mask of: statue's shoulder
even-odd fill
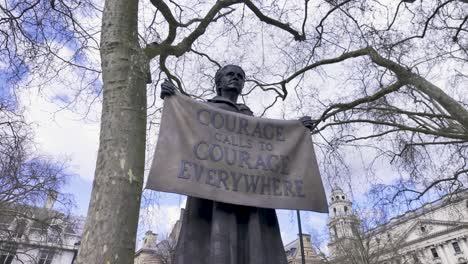
[[[237,104],[239,111],[244,114],[251,116],[253,116],[253,112],[247,105],[243,104]]]

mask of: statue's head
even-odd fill
[[[236,65],[226,65],[217,71],[215,76],[216,94],[221,95],[223,89],[236,89],[239,94],[240,94],[243,88],[245,81],[245,73],[241,67]]]

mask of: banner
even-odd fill
[[[157,145],[146,188],[160,191],[176,193],[235,204],[269,208],[295,209],[328,212],[327,202],[319,172],[309,130],[304,127],[300,121],[291,121],[257,118],[220,109],[206,103],[202,103],[181,95],[175,95],[165,98],[161,124]]]

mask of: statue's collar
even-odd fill
[[[253,113],[249,107],[248,107],[244,104],[239,104],[235,103],[224,97],[220,96],[217,96],[213,98],[208,100],[208,102],[213,103],[219,103],[228,105],[234,108],[236,111],[237,112],[251,116],[253,116]]]
[[[243,104],[239,104],[235,103],[228,99],[224,97],[218,95],[213,98],[208,100],[208,102],[219,103],[224,103],[234,107],[235,108],[239,111],[241,111]]]

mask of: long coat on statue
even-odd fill
[[[183,216],[180,234],[172,263],[177,264],[286,264],[287,260],[281,238],[277,217],[274,209],[252,207],[231,204],[193,197],[188,197],[185,212]],[[248,115],[253,115],[252,111],[246,106],[242,104],[235,104],[225,98],[218,96],[208,101],[209,104],[223,109]]]

